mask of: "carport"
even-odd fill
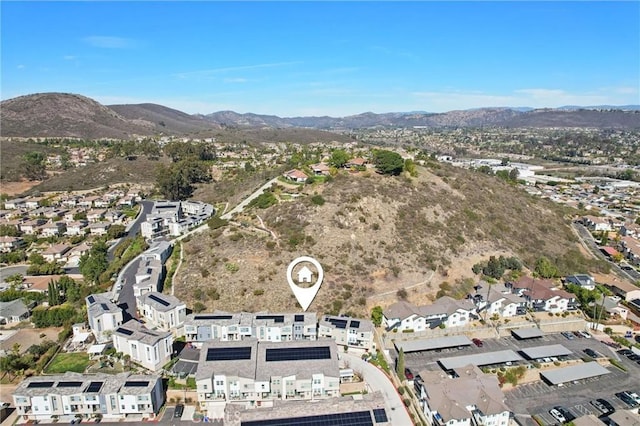
[[[446,370],[451,370],[471,364],[476,366],[480,366],[501,364],[509,362],[515,362],[523,360],[522,357],[512,350],[503,350],[478,354],[459,356],[447,358],[442,358],[438,360],[439,364]]]
[[[525,355],[526,358],[533,360],[537,359],[553,357],[562,356],[566,356],[572,354],[572,351],[559,344],[551,345],[540,346],[523,349],[520,352]]]
[[[404,353],[425,351],[449,348],[463,346],[470,346],[472,343],[470,339],[463,335],[456,335],[454,336],[450,336],[428,339],[422,339],[407,341],[395,341],[394,345],[399,352],[401,348]]]
[[[600,376],[611,372],[596,362],[589,362],[586,363],[540,372],[540,375],[543,380],[551,385],[559,386],[565,383]]]
[[[535,327],[530,327],[526,328],[515,329],[511,331],[512,334],[516,339],[521,340],[537,338],[541,338],[544,334],[539,328]]]

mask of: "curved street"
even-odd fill
[[[362,374],[362,377],[373,392],[377,391],[381,392],[386,402],[387,413],[389,420],[392,425],[409,425],[413,424],[409,415],[396,389],[393,384],[383,371],[382,371],[375,366],[363,360],[359,356],[349,353],[341,353],[340,356],[349,363],[349,367],[355,371]]]
[[[228,212],[221,216],[221,219],[228,220],[232,218],[234,214],[242,212],[245,207],[253,200],[262,194],[265,190],[273,185],[278,180],[279,176],[277,176],[266,183],[241,202],[238,205]]]

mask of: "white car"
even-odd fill
[[[549,412],[552,417],[554,417],[554,419],[561,423],[565,423],[567,421],[563,414],[559,411],[556,409],[554,408],[549,411]]]
[[[580,331],[579,333],[584,337],[586,338],[590,338],[592,337],[588,332],[584,331]]]

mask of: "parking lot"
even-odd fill
[[[405,366],[417,375],[421,370],[442,370],[436,360],[442,358],[512,349],[517,352],[522,349],[538,346],[560,344],[573,352],[567,359],[581,359],[586,357],[584,349],[590,348],[603,357],[616,359],[626,368],[626,372],[614,366],[607,367],[610,373],[602,376],[565,384],[561,386],[551,386],[541,381],[520,385],[513,389],[505,392],[506,403],[521,424],[536,425],[531,416],[535,415],[547,424],[554,425],[558,422],[549,414],[549,410],[558,405],[565,407],[576,417],[588,414],[602,414],[589,402],[598,398],[603,398],[610,402],[616,410],[626,408],[625,404],[613,395],[617,392],[631,390],[640,393],[640,365],[620,355],[613,349],[594,338],[574,338],[570,340],[560,333],[544,335],[543,337],[525,340],[518,340],[513,337],[497,339],[485,339],[481,348],[474,345],[460,349],[456,348],[409,353],[405,354]],[[520,363],[530,363],[530,361],[524,361]]]

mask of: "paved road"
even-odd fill
[[[618,265],[608,260],[608,258],[600,251],[600,247],[596,243],[588,229],[579,223],[573,222],[572,225],[579,235],[582,240],[594,255],[598,258],[606,261],[610,264],[613,271],[618,275],[634,283],[640,279],[640,274],[635,270],[624,270]]]
[[[4,282],[4,280],[8,277],[12,275],[18,274],[25,275],[28,268],[28,265],[17,265],[15,266],[9,266],[1,268],[0,269],[0,282]]]
[[[358,372],[362,373],[364,379],[373,392],[380,391],[385,399],[387,406],[387,414],[392,425],[409,425],[413,424],[407,411],[398,393],[390,379],[380,370],[375,366],[362,360],[359,356],[348,353],[340,353],[341,357],[348,362],[351,368]]]
[[[115,285],[121,284],[121,288],[118,295],[117,305],[123,309],[123,321],[125,322],[132,318],[136,318],[136,301],[133,290],[133,286],[135,283],[135,274],[142,258],[139,255],[122,269],[119,274]]]
[[[126,235],[114,243],[108,250],[108,258],[109,262],[113,261],[113,253],[116,248],[124,239],[129,237],[133,238],[139,233],[140,229],[141,223],[145,221],[148,214],[150,214],[153,207],[154,203],[153,201],[140,201],[141,209],[138,215],[135,220],[127,225],[126,231]]]
[[[221,216],[222,219],[227,220],[232,219],[233,215],[240,212],[254,199],[261,195],[267,188],[271,187],[274,183],[278,181],[279,176],[272,179],[266,183],[244,200],[230,211]]]

